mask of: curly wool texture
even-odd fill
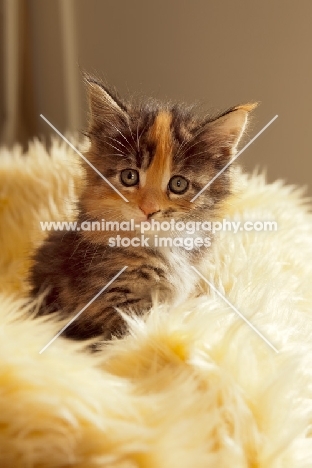
[[[33,309],[27,303],[27,286],[25,280],[29,266],[29,255],[42,239],[44,234],[39,228],[39,220],[71,219],[74,215],[72,203],[78,196],[82,180],[81,168],[72,149],[55,139],[49,151],[38,141],[32,143],[24,156],[19,148],[0,150],[0,361],[0,466],[4,468],[56,467],[95,468],[103,467],[182,468],[196,467],[245,468],[310,468],[312,464],[312,348],[311,341],[312,217],[301,190],[278,183],[268,184],[262,174],[245,175],[239,168],[236,172],[237,193],[229,205],[228,217],[237,221],[274,220],[279,224],[277,232],[222,232],[212,246],[214,261],[206,265],[204,275],[280,352],[276,354],[232,309],[201,280],[202,294],[175,309],[157,305],[145,317],[129,319],[130,333],[126,338],[105,344],[101,352],[91,355],[85,351],[85,343],[75,343],[59,337],[43,354],[38,353],[62,327],[55,317],[33,319]]]

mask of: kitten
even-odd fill
[[[256,104],[247,104],[234,107],[213,118],[199,118],[192,110],[180,105],[163,105],[150,100],[138,105],[125,103],[93,77],[85,75],[89,95],[90,113],[88,134],[91,146],[85,156],[90,162],[128,201],[123,200],[100,176],[92,167],[86,165],[86,185],[78,205],[78,223],[85,221],[126,221],[132,219],[138,227],[142,221],[153,220],[197,221],[218,219],[222,206],[231,192],[231,168],[225,170],[194,202],[190,201],[232,158],[246,125],[249,113]],[[128,267],[64,332],[67,337],[82,339],[99,336],[105,339],[124,334],[127,327],[115,308],[131,313],[141,314],[151,307],[154,295],[160,301],[174,305],[183,302],[194,291],[198,278],[190,266],[198,266],[207,251],[207,246],[197,246],[190,250],[180,247],[109,247],[109,238],[118,234],[131,238],[138,235],[138,228],[133,232],[118,232],[98,231],[52,232],[35,254],[30,280],[33,295],[37,295],[46,286],[50,287],[39,314],[59,311],[70,319],[82,309],[123,267]],[[167,236],[181,236],[180,232],[165,232]],[[204,238],[208,234],[199,230],[195,234]]]

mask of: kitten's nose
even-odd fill
[[[148,217],[152,216],[155,213],[159,211],[160,211],[160,209],[159,205],[155,202],[146,200],[139,205],[140,210]]]

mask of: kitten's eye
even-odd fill
[[[126,169],[121,171],[120,178],[123,185],[128,186],[128,187],[136,185],[139,181],[139,176],[138,171],[131,169]]]
[[[176,194],[182,194],[186,192],[188,188],[189,184],[189,183],[184,177],[176,175],[171,178],[168,185],[170,191]]]

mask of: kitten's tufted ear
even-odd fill
[[[84,80],[87,87],[89,103],[89,127],[91,128],[99,124],[103,125],[107,124],[113,125],[117,125],[128,120],[129,118],[126,105],[111,91],[106,88],[101,82],[91,75],[84,73]]]
[[[228,110],[217,117],[208,121],[203,124],[200,134],[201,138],[204,132],[204,138],[212,150],[214,155],[218,157],[222,156],[229,157],[235,153],[238,144],[247,126],[249,115],[250,112],[257,107],[258,103],[247,103],[249,104],[239,105]]]

